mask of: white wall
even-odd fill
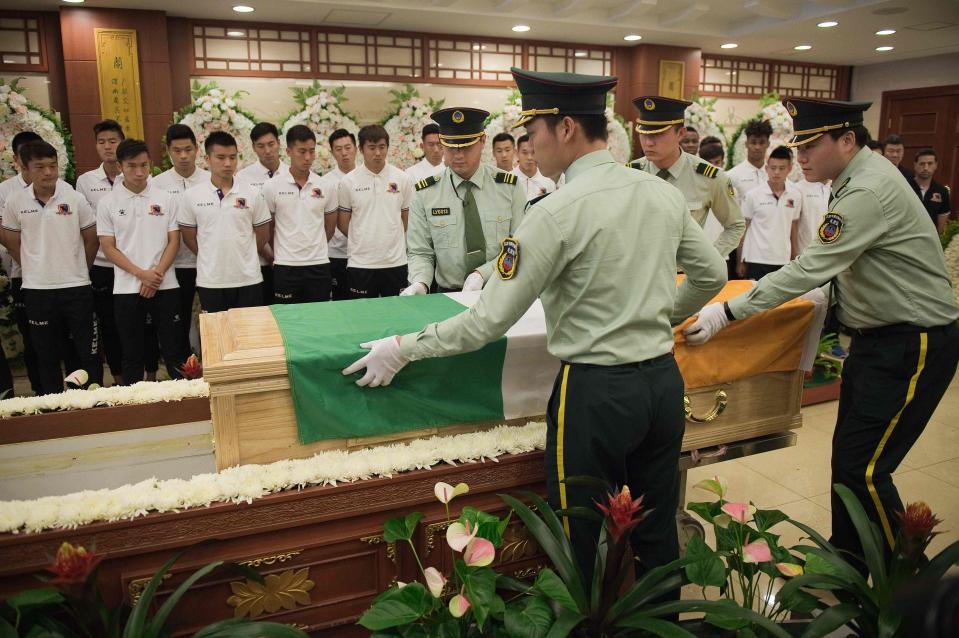
[[[29,73],[16,73],[5,76],[8,81],[17,78],[25,96],[34,104],[45,109],[50,109],[49,80],[47,74]]]
[[[871,101],[874,105],[865,113],[864,123],[874,137],[878,135],[882,92],[959,83],[959,53],[949,54],[854,67],[852,75],[851,99],[855,101]]]

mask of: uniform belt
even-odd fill
[[[450,293],[461,292],[463,288],[446,288],[437,284],[437,293]]]
[[[605,369],[623,369],[644,368],[673,358],[673,353],[671,352],[649,359],[641,361],[622,364],[607,365],[597,364],[579,363],[563,361],[564,364],[582,368]]]
[[[916,334],[924,332],[938,332],[947,330],[956,326],[955,321],[944,325],[929,327],[924,327],[906,323],[901,323],[871,328],[860,329],[844,326],[848,332],[855,336],[870,337],[880,337],[905,334]]]

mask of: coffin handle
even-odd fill
[[[691,401],[688,395],[684,395],[684,409],[686,419],[692,422],[699,423],[707,423],[714,420],[723,413],[727,406],[728,402],[728,396],[724,389],[716,390],[714,407],[704,415],[700,417],[694,415],[692,410]]]

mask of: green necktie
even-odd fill
[[[468,274],[486,262],[485,255],[486,242],[478,209],[472,191],[474,185],[468,180],[463,182],[465,189],[463,200],[463,209],[465,224],[466,257],[465,262]]]
[[[668,170],[664,169],[660,169],[657,173],[656,176],[668,182],[670,181],[670,174]]]

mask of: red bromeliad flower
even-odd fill
[[[66,585],[83,583],[101,560],[99,556],[92,552],[87,551],[84,547],[72,545],[65,541],[60,547],[57,553],[54,564],[46,569],[54,574],[55,578],[51,580],[51,584],[62,584]]]
[[[626,536],[645,518],[646,514],[636,516],[642,508],[643,497],[633,500],[628,486],[623,486],[618,495],[608,494],[608,507],[594,501],[597,507],[602,511],[606,518],[606,528],[614,543]]]
[[[930,507],[924,502],[920,501],[907,504],[906,512],[896,513],[900,523],[900,534],[907,547],[923,547],[936,533],[932,530],[942,521],[935,516]]]
[[[196,379],[202,377],[203,371],[202,365],[196,354],[191,354],[190,356],[179,369],[179,372],[187,379]]]

